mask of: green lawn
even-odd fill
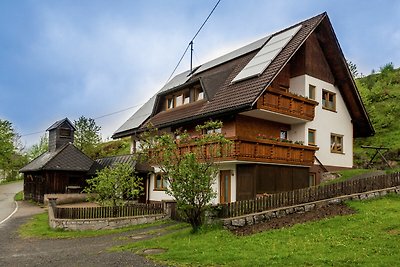
[[[359,211],[355,214],[346,216],[340,216],[311,223],[301,224],[285,229],[273,230],[249,236],[239,237],[218,227],[206,230],[194,235],[189,233],[190,229],[186,229],[167,235],[149,240],[136,242],[125,246],[114,248],[114,250],[131,250],[139,253],[147,248],[165,248],[165,253],[147,256],[152,259],[166,264],[182,266],[318,266],[397,266],[400,261],[400,195],[391,195],[384,198],[360,202],[351,202],[347,204]]]
[[[117,229],[109,230],[95,230],[73,231],[67,231],[60,229],[53,229],[49,227],[48,222],[48,213],[46,212],[34,216],[26,223],[19,228],[19,233],[21,237],[28,238],[40,238],[49,239],[53,238],[56,239],[73,238],[90,237],[110,234],[146,228],[159,225],[171,223],[171,221],[167,220],[162,220],[152,223],[148,224],[136,225]]]
[[[347,169],[349,170],[344,170],[336,172],[340,174],[340,177],[336,179],[324,182],[319,185],[325,185],[340,182],[348,180],[356,176],[366,173],[370,172],[374,172],[376,170],[370,169]]]
[[[14,200],[17,201],[22,201],[24,197],[23,191],[18,192],[14,197]]]

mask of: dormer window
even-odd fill
[[[204,99],[204,93],[201,87],[194,87],[196,88],[192,88],[176,92],[166,96],[165,99],[166,110],[172,109],[177,107],[191,103],[200,100]]]
[[[196,88],[195,101],[198,101],[204,99],[204,93],[202,89],[200,88]]]
[[[174,98],[170,97],[172,98],[168,98],[167,101],[167,109],[171,109],[174,108]]]
[[[190,91],[188,90],[184,92],[183,97],[183,104],[189,104],[190,102]]]
[[[176,107],[183,105],[183,95],[181,94],[179,95],[177,95],[176,98]]]

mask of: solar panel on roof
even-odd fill
[[[273,60],[287,44],[300,29],[301,25],[283,32],[276,35],[271,38],[261,49],[255,56],[239,73],[231,82],[236,82],[256,76],[262,74],[269,65]]]

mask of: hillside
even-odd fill
[[[355,142],[354,153],[355,165],[362,166],[368,162],[371,154],[375,151],[362,149],[360,145],[381,146],[391,148],[385,155],[390,161],[400,161],[400,125],[399,121],[400,115],[400,68],[394,69],[392,62],[382,67],[379,73],[374,73],[368,76],[356,80],[357,86],[376,132],[375,136],[364,138],[358,138]]]

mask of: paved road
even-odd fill
[[[0,185],[0,223],[6,218],[15,210],[16,206],[14,199],[15,194],[18,192],[23,190],[23,183],[24,182],[21,181],[13,183],[10,184]]]
[[[23,201],[19,203],[19,210],[8,220],[0,226],[0,267],[7,266],[7,267],[32,266],[45,267],[50,266],[65,267],[102,267],[100,266],[111,267],[116,266],[121,267],[125,266],[144,267],[161,267],[161,265],[156,264],[140,256],[129,251],[121,252],[109,252],[108,248],[133,242],[141,239],[150,238],[155,235],[163,233],[162,228],[166,227],[166,225],[145,229],[97,237],[69,239],[39,239],[31,238],[25,239],[20,237],[18,231],[19,227],[31,218],[35,214],[45,212],[44,208],[28,202]]]

